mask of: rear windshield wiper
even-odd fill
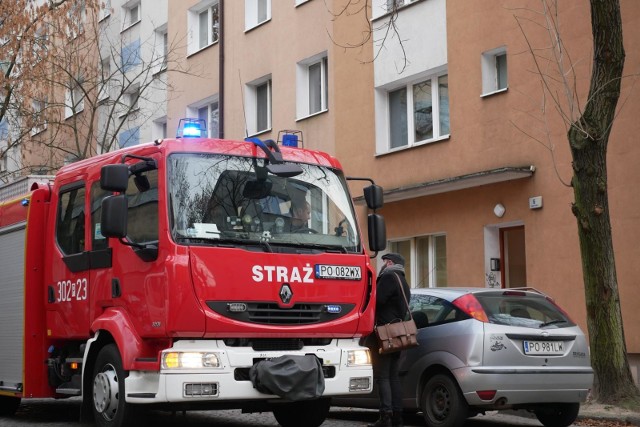
[[[539,328],[541,328],[555,324],[564,323],[568,323],[568,321],[566,320],[561,319],[557,319],[548,322],[542,323],[539,326]]]

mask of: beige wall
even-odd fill
[[[566,185],[571,179],[571,160],[564,124],[550,102],[543,115],[541,86],[523,33],[514,17],[531,18],[540,5],[537,1],[519,1],[506,4],[497,0],[478,2],[451,0],[447,2],[448,61],[451,137],[447,140],[375,157],[372,102],[373,86],[372,67],[359,65],[355,51],[339,57],[345,61],[335,68],[337,113],[336,122],[336,151],[347,171],[356,175],[372,176],[378,183],[389,189],[508,166],[535,165],[533,177],[386,204],[382,210],[387,222],[387,235],[390,240],[444,232],[447,239],[447,269],[449,285],[484,286],[485,262],[483,230],[487,227],[523,224],[525,228],[527,284],[552,295],[586,331],[585,301],[576,223],[571,211],[572,189]],[[619,114],[611,135],[609,150],[609,195],[618,275],[628,352],[639,353],[640,295],[636,290],[640,267],[636,261],[640,227],[638,214],[640,207],[635,188],[640,179],[640,151],[634,145],[639,126],[640,100],[632,76],[624,79]],[[561,2],[559,18],[564,41],[578,74],[576,82],[583,106],[588,86],[591,49],[589,5],[586,1]],[[481,53],[501,46],[507,46],[509,90],[482,98]],[[640,52],[634,45],[640,38],[640,5],[632,0],[623,0],[622,6],[626,55],[625,75],[634,75],[640,66]],[[541,29],[522,21],[527,38],[534,47],[545,47],[549,43]],[[362,29],[337,20],[335,35],[346,38],[355,36]],[[543,196],[543,209],[529,210],[528,199],[533,196]],[[505,216],[499,219],[492,213],[496,202],[506,206]],[[534,140],[531,135],[554,148],[553,152]],[[363,221],[365,210],[360,207],[360,216]],[[359,107],[354,106],[354,100],[362,100]]]

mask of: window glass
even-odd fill
[[[405,276],[407,280],[411,287],[416,287],[412,280],[412,269],[411,246],[411,240],[404,240],[402,241],[391,242],[389,246],[391,252],[395,252],[401,254],[405,259]]]
[[[450,133],[449,105],[448,84],[448,75],[438,77],[439,103],[439,119],[440,129],[439,133],[442,137],[442,135],[446,135]]]
[[[99,181],[97,181],[91,185],[91,222],[92,226],[91,231],[92,246],[91,249],[94,250],[104,249],[108,247],[108,239],[103,236],[101,232],[101,205],[104,198],[112,193],[110,191],[104,190],[100,187]]]
[[[490,323],[528,327],[538,329],[547,327],[552,328],[574,326],[574,324],[555,304],[543,296],[525,294],[524,292],[514,292],[506,291],[499,293],[476,293],[474,295],[484,309],[488,317]]]
[[[257,0],[257,10],[258,24],[267,20],[267,1],[269,0]]]
[[[431,80],[430,80],[429,80],[413,85],[413,98],[414,120],[414,137],[416,142],[433,138],[433,110],[432,99]]]
[[[507,87],[507,58],[506,53],[502,53],[495,57],[496,63],[497,88],[497,90],[506,89]]]
[[[437,297],[423,294],[413,293],[410,300],[410,308],[416,325],[419,329],[425,327],[432,326],[468,319],[469,316],[447,301]]]
[[[270,81],[268,81],[256,87],[256,95],[257,121],[256,123],[258,132],[266,130],[269,128],[269,101],[270,103],[269,85]]]
[[[128,232],[127,236],[130,241],[137,243],[153,242],[158,240],[158,170],[152,170],[136,176],[134,174],[130,179],[126,194],[128,202],[128,224],[127,228]]]
[[[446,239],[446,235],[440,235],[438,236],[433,236],[434,246],[435,252],[434,257],[435,263],[435,277],[436,283],[434,284],[438,287],[444,287],[448,286],[447,273]]]
[[[310,114],[316,113],[322,110],[322,62],[318,62],[309,66],[309,110]]]
[[[60,248],[65,255],[77,254],[85,251],[85,236],[84,232],[85,226],[85,190],[83,186],[61,193],[58,205],[58,210],[56,232],[57,241]]]
[[[209,11],[205,10],[199,14],[199,48],[204,48],[209,44],[208,29],[209,29],[208,22]]]
[[[407,116],[407,89],[404,87],[389,93],[389,111],[390,133],[390,148],[395,148],[408,145]]]

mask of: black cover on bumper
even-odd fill
[[[261,361],[252,366],[249,372],[250,379],[255,389],[262,393],[274,394],[290,401],[297,401],[317,398],[322,396],[325,388],[323,370],[320,362],[316,356],[312,355],[299,356],[295,355],[286,355],[274,359]]]

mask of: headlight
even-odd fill
[[[189,369],[212,368],[216,368],[220,367],[220,359],[217,353],[191,352],[168,352],[163,353],[162,362],[162,367],[165,369]]]
[[[371,365],[371,360],[370,353],[368,349],[361,349],[359,350],[349,350],[347,353],[347,366],[356,366]]]

